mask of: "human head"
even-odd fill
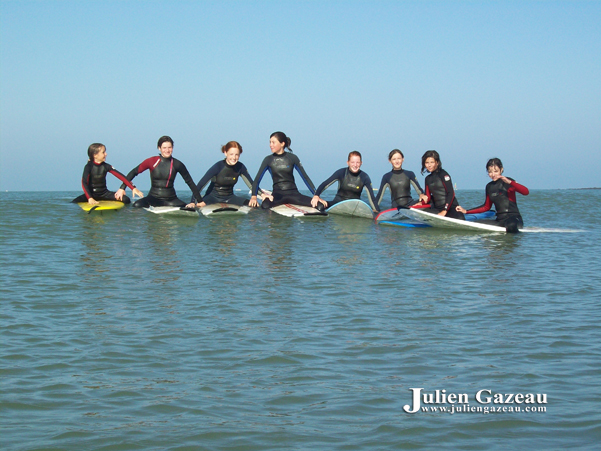
[[[158,141],[158,149],[160,153],[164,158],[168,158],[171,157],[173,150],[173,140],[168,136],[162,136]]]
[[[487,161],[486,168],[489,176],[494,182],[501,177],[503,172],[503,166],[501,160],[498,158],[493,158]]]
[[[278,143],[283,144],[284,151],[287,147],[289,151],[293,151],[290,147],[291,143],[291,139],[285,135],[286,134],[280,131],[279,131],[272,133],[270,136],[270,148],[272,139],[276,139]]]
[[[389,154],[388,159],[389,161],[392,165],[394,170],[401,170],[404,159],[404,156],[402,152],[398,149],[393,149]]]
[[[158,148],[161,148],[162,144],[166,142],[172,143],[171,144],[172,147],[174,144],[173,140],[168,136],[162,136],[158,141]]]
[[[235,165],[238,161],[241,153],[242,153],[242,147],[238,142],[234,141],[230,141],[225,145],[220,148],[223,154],[224,152],[226,163],[231,166]]]
[[[360,168],[362,164],[362,160],[361,153],[357,151],[351,151],[348,156],[348,159],[347,163],[348,167],[351,172],[355,173],[359,172]]]
[[[88,148],[88,156],[90,161],[94,161],[94,156],[104,149],[106,149],[106,148],[103,144],[99,143],[92,143]]]
[[[438,152],[434,150],[427,150],[422,157],[422,167],[421,171],[422,175],[426,170],[426,166],[425,166],[427,158],[433,158],[434,160],[437,164],[437,169],[442,169],[442,165]]]

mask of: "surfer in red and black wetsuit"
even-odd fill
[[[338,170],[333,174],[318,187],[311,202],[312,207],[317,207],[319,202],[325,203],[320,197],[321,193],[338,180],[338,190],[334,199],[330,202],[326,202],[325,205],[330,207],[342,201],[352,199],[360,199],[363,188],[367,188],[368,197],[372,210],[379,212],[378,204],[374,194],[371,180],[367,173],[360,170],[362,163],[361,153],[357,151],[353,151],[348,154],[347,168],[342,168]]]
[[[438,152],[434,150],[428,150],[422,157],[422,174],[426,171],[430,173],[425,179],[426,195],[430,204],[424,205],[417,204],[411,208],[430,208],[435,213],[441,216],[445,216],[450,218],[465,219],[463,213],[455,209],[459,205],[455,195],[454,190],[450,175],[443,169]]]
[[[304,169],[298,157],[292,153],[290,148],[291,140],[282,132],[274,132],[270,137],[270,147],[272,154],[268,156],[263,160],[253,184],[251,200],[248,204],[252,207],[258,206],[257,197],[260,182],[267,171],[270,171],[273,182],[273,191],[271,195],[266,195],[261,207],[265,209],[289,203],[308,207],[311,206],[311,197],[303,195],[299,192],[294,180],[293,170],[296,169],[311,192],[315,192],[314,186]],[[323,210],[325,206],[325,201],[320,201],[319,209]],[[284,151],[287,147],[291,152]]]
[[[529,194],[528,188],[518,183],[513,179],[503,176],[503,165],[500,159],[496,158],[492,158],[487,162],[486,167],[488,174],[492,181],[487,184],[486,189],[486,196],[485,203],[478,207],[466,211],[462,206],[457,206],[456,210],[463,213],[472,214],[485,212],[491,210],[493,204],[496,210],[496,219],[495,224],[514,232],[523,227],[523,220],[517,206],[516,196],[516,192],[525,195]]]
[[[127,204],[131,203],[129,197],[125,195],[125,186],[129,187],[133,194],[143,198],[143,193],[136,188],[124,175],[106,162],[107,155],[106,148],[102,143],[92,143],[88,149],[88,154],[89,160],[84,169],[82,179],[82,186],[84,193],[73,200],[74,203],[87,202],[93,205],[98,204],[100,200],[113,201],[119,201]],[[106,176],[109,172],[123,182],[122,188],[115,192],[108,190],[106,182]]]
[[[126,177],[130,181],[138,175],[146,170],[150,170],[151,188],[148,195],[134,203],[133,207],[167,206],[193,208],[199,204],[203,200],[186,167],[182,162],[172,157],[173,147],[173,140],[168,136],[162,136],[158,142],[158,148],[160,155],[149,158],[145,160],[139,165],[132,169]],[[174,182],[175,178],[178,173],[182,175],[183,179],[190,188],[197,204],[193,202],[188,204],[177,198],[174,186]]]

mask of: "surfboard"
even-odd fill
[[[248,206],[240,206],[232,204],[224,203],[219,203],[215,204],[210,204],[205,206],[200,209],[200,213],[205,216],[214,215],[241,215],[248,214],[252,208]]]
[[[167,214],[171,215],[192,216],[198,216],[199,214],[197,210],[193,208],[189,209],[184,207],[179,207],[161,206],[157,207],[151,206],[143,209],[155,214]]]
[[[333,214],[358,217],[362,218],[373,219],[373,213],[371,208],[368,204],[361,200],[357,199],[348,199],[340,202],[326,209],[326,212]]]
[[[81,202],[76,204],[83,210],[89,212],[94,211],[113,210],[117,210],[123,208],[125,204],[123,202],[115,201],[99,201],[99,203],[95,205],[92,205],[87,202]]]
[[[316,208],[303,206],[292,204],[283,204],[269,209],[283,216],[292,217],[323,217],[327,216],[327,213],[319,211]]]
[[[403,213],[410,218],[419,221],[423,222],[433,227],[459,230],[472,231],[489,232],[506,233],[505,227],[482,223],[475,221],[470,221],[444,217],[436,214],[418,209],[408,208],[410,209],[403,209]]]
[[[431,226],[423,222],[414,220],[408,218],[404,218],[406,219],[396,221],[392,220],[387,220],[379,221],[378,224],[383,225],[387,225],[399,227],[410,228],[426,228]]]

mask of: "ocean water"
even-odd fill
[[[601,292],[601,190],[533,190],[528,197],[517,197],[526,226],[546,229],[540,233],[488,234],[379,226],[368,220],[341,217],[307,220],[293,219],[258,210],[242,217],[166,217],[131,208],[87,214],[69,202],[78,192],[0,193],[0,429],[0,447],[4,450],[298,450],[497,449],[597,449],[601,438]],[[484,190],[457,192],[462,206],[480,205]],[[413,411],[413,388],[435,399],[420,406],[446,410]],[[534,403],[523,403],[529,393],[539,397]],[[507,403],[486,402],[495,395]]]

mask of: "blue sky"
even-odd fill
[[[169,134],[175,141],[174,156],[184,162],[196,181],[221,157],[220,146],[233,139],[243,145],[242,159],[253,177],[268,151],[269,134],[282,129],[316,185],[345,164],[348,151],[358,150],[363,153],[364,168],[376,186],[389,167],[387,152],[398,147],[406,154],[404,167],[419,172],[422,152],[435,148],[459,189],[482,188],[488,181],[484,166],[489,157],[502,158],[507,174],[530,188],[567,188],[601,186],[598,172],[601,159],[601,2],[559,2],[213,1],[0,1],[0,190],[78,190],[89,143],[102,142],[107,146],[108,162],[124,173],[155,153],[158,137]],[[150,186],[147,173],[135,179],[141,189]],[[116,188],[118,181],[109,179],[109,188]]]

